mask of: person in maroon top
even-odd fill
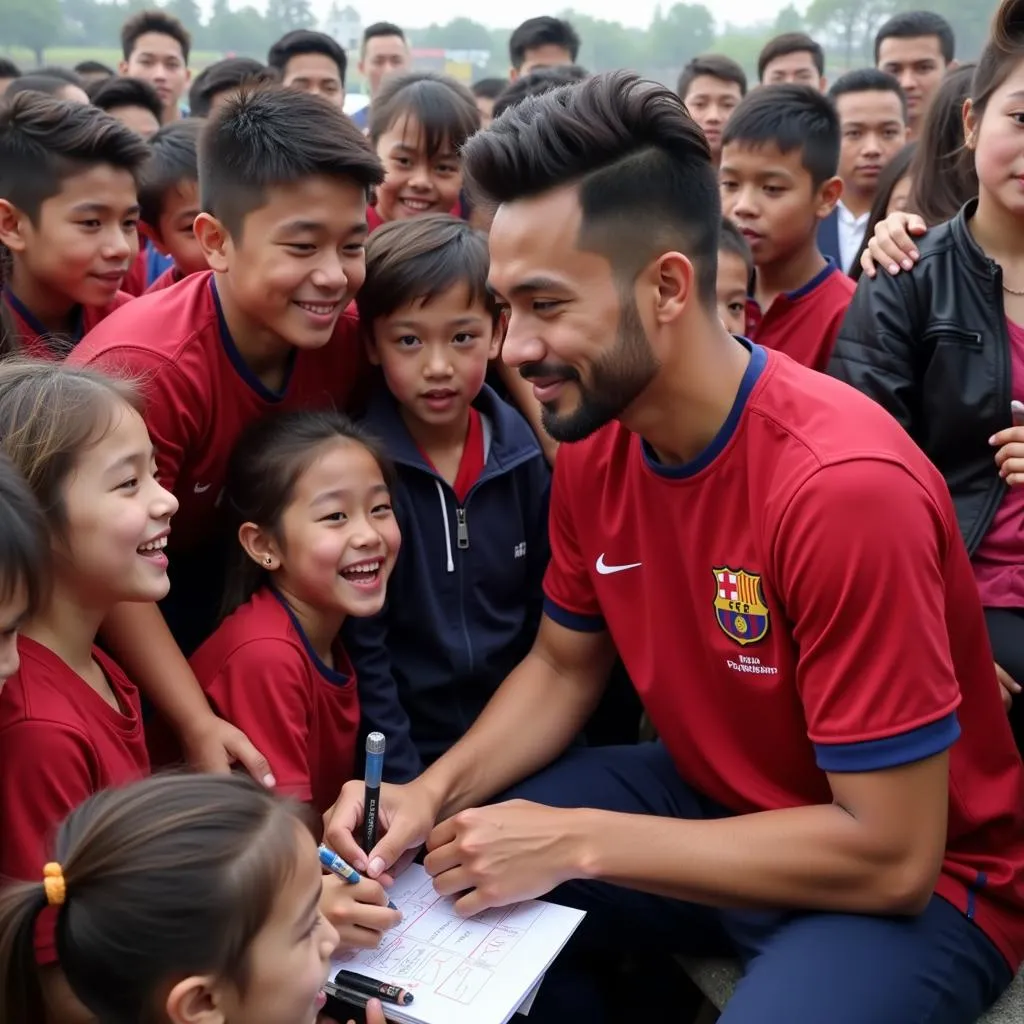
[[[749,336],[757,343],[782,352],[811,369],[826,370],[838,328],[854,290],[852,282],[818,250],[817,225],[833,211],[843,188],[837,173],[840,145],[838,118],[829,99],[810,86],[787,84],[761,87],[744,99],[733,113],[724,131],[720,183],[724,215],[735,223],[751,246],[756,272],[747,318]]]
[[[17,345],[34,357],[57,358],[112,311],[130,299],[119,290],[138,251],[138,222],[137,175],[149,152],[143,139],[97,108],[28,92],[20,94],[0,111],[0,242],[11,255],[11,270],[2,293]]]

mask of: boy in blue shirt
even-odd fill
[[[442,215],[388,223],[373,234],[367,246],[367,279],[356,300],[373,361],[383,377],[369,403],[365,425],[382,440],[396,465],[398,482],[392,493],[403,540],[384,611],[373,619],[351,620],[345,635],[359,680],[365,728],[382,730],[388,738],[387,770],[392,779],[411,778],[459,739],[533,642],[540,618],[542,577],[548,561],[547,522],[550,473],[537,440],[522,416],[484,384],[488,361],[497,356],[501,341],[499,310],[486,287],[489,262],[486,239],[462,220]]]

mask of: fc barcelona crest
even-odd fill
[[[764,601],[761,584],[761,576],[749,573],[744,570],[723,567],[712,569],[715,579],[715,610],[718,623],[728,637],[742,646],[756,643],[765,637],[769,628],[769,611]]]

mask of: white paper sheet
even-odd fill
[[[335,961],[331,976],[340,968],[403,986],[414,994],[414,1002],[406,1007],[384,1004],[385,1016],[400,1024],[506,1024],[524,1002],[529,1007],[541,978],[583,918],[584,912],[540,901],[530,901],[490,911],[469,919],[456,916],[452,899],[438,896],[426,871],[414,863],[397,880],[389,895],[404,915],[402,922],[385,936],[378,950],[349,952]]]

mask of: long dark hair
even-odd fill
[[[133,1024],[154,1018],[154,1000],[168,980],[202,973],[229,979],[243,990],[248,983],[250,945],[270,915],[276,894],[295,870],[301,809],[277,798],[242,775],[169,774],[95,794],[69,815],[58,831],[53,856],[62,871],[65,895],[56,917],[56,945],[59,962],[75,996],[105,1024]],[[36,1024],[43,1019],[42,998],[35,964],[34,935],[39,914],[49,903],[42,876],[39,881],[8,884],[0,893],[0,1019],[6,1024]]]
[[[225,489],[225,502],[235,533],[243,523],[253,523],[277,537],[282,517],[292,500],[297,481],[321,453],[324,443],[345,440],[366,448],[377,462],[388,485],[393,483],[392,468],[378,443],[364,430],[345,416],[333,410],[312,411],[302,410],[267,417],[253,424],[238,441],[229,463]],[[246,602],[267,581],[268,573],[237,543],[230,565],[220,614],[225,617]]]
[[[860,258],[874,234],[876,226],[887,217],[889,202],[893,191],[898,183],[909,174],[918,145],[915,141],[904,146],[889,162],[878,177],[876,193],[865,228],[862,242],[848,275],[854,280],[859,280],[862,273]],[[910,212],[915,212],[908,204]]]

